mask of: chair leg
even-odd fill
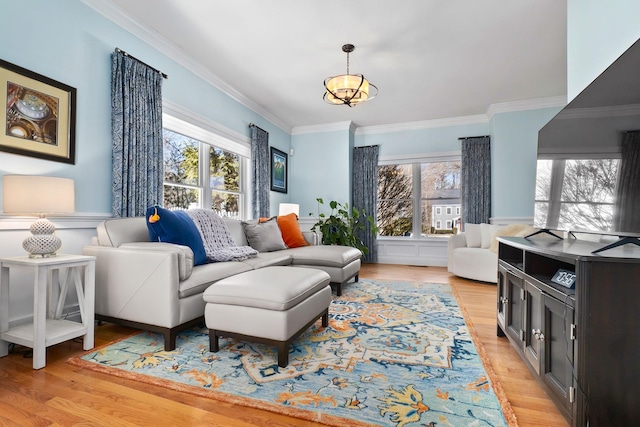
[[[328,309],[327,309],[322,316],[322,325],[323,327],[327,327],[329,324],[329,320]]]

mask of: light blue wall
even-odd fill
[[[634,0],[568,0],[567,43],[568,97],[569,102],[574,98],[640,37],[640,26],[637,21],[640,14],[640,1]]]
[[[334,200],[343,203],[351,203],[351,160],[353,144],[348,130],[335,131],[296,135],[292,136],[291,145],[295,152],[291,162],[291,173],[290,180],[293,184],[291,188],[290,197],[290,202],[300,204],[300,217],[305,217],[312,213],[316,216],[318,212],[317,198],[322,198],[325,203],[324,209],[319,210],[323,213],[329,213],[328,202]]]
[[[70,165],[0,152],[0,174],[48,174],[76,179],[76,212],[81,213],[109,214],[111,210],[111,151],[110,56],[116,46],[168,74],[170,78],[163,81],[163,98],[188,110],[246,136],[250,135],[248,124],[252,122],[269,132],[270,144],[288,152],[290,145],[289,134],[203,80],[181,65],[151,47],[94,11],[79,0],[22,0],[18,2],[5,1],[2,5],[2,23],[0,27],[0,58],[22,67],[77,88],[76,165]],[[287,200],[288,196],[272,192],[271,210],[276,212],[281,199]]]
[[[460,150],[460,142],[458,138],[465,137],[489,135],[489,123],[485,123],[469,124],[453,126],[445,126],[403,131],[398,131],[383,133],[364,134],[356,135],[355,146],[380,145],[379,157],[451,152]]]
[[[534,210],[534,203],[538,132],[561,108],[546,108],[542,109],[495,114],[491,122],[492,195],[491,199],[492,217],[505,218],[533,218]]]

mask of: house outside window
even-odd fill
[[[164,207],[171,209],[210,208],[223,217],[242,219],[246,202],[243,172],[247,167],[248,159],[233,151],[233,143],[226,141],[227,149],[220,148],[212,144],[220,137],[211,136],[212,141],[203,141],[209,138],[206,131],[180,121],[163,118],[165,125],[163,130],[164,190]],[[175,122],[175,128],[171,127]]]
[[[460,156],[449,156],[445,159],[439,157],[408,161],[406,163],[382,161],[379,166],[377,223],[380,237],[410,237],[417,238],[451,234],[456,231],[452,225],[455,219],[453,214],[460,205]],[[441,224],[450,224],[444,228]]]

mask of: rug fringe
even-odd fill
[[[460,303],[461,299],[454,285],[450,285],[455,298],[462,313],[472,339],[485,370],[490,379],[491,384],[509,427],[519,427],[517,418],[502,386],[487,354],[484,346],[479,338],[469,315],[465,307]]]

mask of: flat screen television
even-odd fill
[[[637,243],[640,236],[640,40],[638,40],[539,131],[538,142],[534,226],[542,229],[615,236],[620,239],[616,244]]]

